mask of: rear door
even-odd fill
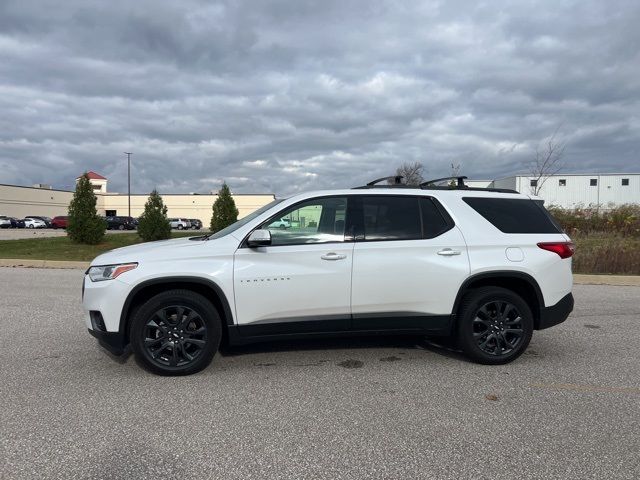
[[[369,195],[356,197],[361,222],[357,229],[353,260],[352,289],[352,300],[353,330],[401,329],[437,330],[448,325],[449,317],[458,289],[469,273],[469,267],[466,244],[459,230],[439,203],[434,198],[406,195]]]

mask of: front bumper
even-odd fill
[[[99,344],[113,354],[119,356],[123,354],[126,346],[124,335],[119,332],[105,332],[89,328],[88,330],[91,335],[98,339]]]
[[[126,336],[120,328],[121,313],[123,308],[124,300],[127,296],[131,287],[118,279],[100,282],[91,282],[85,274],[83,281],[83,306],[85,314],[85,324],[90,334],[98,339],[101,345],[115,355],[123,355],[126,344]]]
[[[564,322],[572,311],[574,306],[574,299],[572,293],[569,293],[554,305],[552,306],[542,308],[540,312],[540,319],[535,328],[539,330],[548,328]]]

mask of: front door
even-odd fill
[[[250,248],[242,246],[236,251],[234,263],[234,286],[237,321],[241,335],[254,335],[301,333],[348,330],[350,323],[351,269],[354,242],[345,242],[347,198],[333,196],[307,200],[287,208],[277,214],[258,228],[271,230],[272,244],[266,247]]]

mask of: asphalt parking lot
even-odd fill
[[[580,479],[595,478],[640,479],[640,287],[575,286],[576,310],[565,324],[536,334],[527,353],[511,365],[492,367],[470,364],[451,352],[418,339],[356,339],[250,347],[217,356],[210,367],[196,376],[164,379],[144,372],[132,358],[119,362],[105,353],[85,330],[80,305],[81,270],[0,269],[1,391],[0,478],[198,478],[207,479],[324,478],[339,479],[384,478],[546,478]]]

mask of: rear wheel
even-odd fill
[[[180,223],[177,227],[178,230],[182,230],[183,228],[183,227]]]
[[[458,345],[467,356],[474,361],[485,364],[502,364],[510,362],[520,356],[526,349],[531,339],[533,331],[533,315],[529,306],[519,295],[507,289],[496,287],[483,287],[472,291],[465,295],[460,308],[457,329]]]
[[[219,346],[222,333],[220,316],[215,308],[205,297],[188,290],[170,290],[154,296],[137,310],[131,324],[130,337],[132,348],[138,360],[151,372],[162,375],[186,375],[198,372],[210,364]]]

